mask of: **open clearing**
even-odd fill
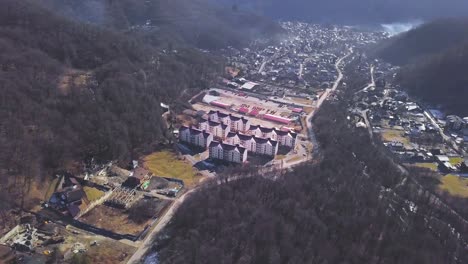
[[[454,166],[459,164],[464,161],[464,159],[460,157],[450,157],[449,160],[452,165],[454,165]]]
[[[413,166],[422,168],[426,168],[436,172],[437,170],[438,172],[438,165],[435,163],[416,163],[411,165],[413,165]]]
[[[381,136],[382,134],[382,139],[386,142],[400,142],[404,144],[406,148],[407,147],[411,147],[411,144],[409,138],[402,136],[404,135],[404,131],[397,130],[393,129],[386,129],[382,131]]]
[[[439,186],[440,189],[449,192],[451,195],[466,198],[468,198],[468,179],[465,179],[455,175],[451,175],[449,174],[442,178],[441,181],[442,182]]]
[[[85,192],[88,199],[91,202],[95,201],[99,199],[104,196],[104,192],[92,187],[84,186],[86,187],[83,187],[84,192]]]
[[[89,212],[80,218],[82,222],[120,234],[139,235],[144,229],[146,225],[150,223],[151,219],[158,216],[170,202],[166,200],[152,199],[142,199],[137,202],[128,210],[115,208],[104,205],[99,205]]]
[[[78,235],[66,231],[65,238],[65,242],[59,245],[58,249],[61,255],[65,255],[65,258],[72,262],[75,260],[87,260],[84,262],[74,262],[77,263],[98,263],[102,264],[125,263],[136,250],[136,248],[117,241],[100,236],[82,234]],[[71,252],[75,243],[79,243],[85,246],[87,250],[86,253],[81,253],[75,254]],[[95,246],[90,246],[90,244],[95,241],[99,244]],[[53,248],[49,249],[53,251]]]
[[[185,185],[190,187],[198,183],[202,179],[201,174],[197,173],[197,172],[189,162],[179,159],[176,154],[168,150],[162,151],[151,154],[144,158],[144,163],[145,167],[149,169],[154,175],[162,177],[166,177],[179,179],[184,181]]]

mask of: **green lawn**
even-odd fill
[[[462,162],[464,161],[464,159],[460,157],[450,157],[449,159],[451,164],[453,165],[457,165]]]
[[[149,169],[153,174],[157,176],[174,178],[178,179],[183,180],[186,185],[191,186],[197,183],[200,178],[197,174],[196,170],[192,166],[188,161],[178,159],[177,155],[170,151],[159,151],[161,152],[156,152],[145,157],[144,161],[145,167]]]
[[[410,141],[408,137],[404,137],[404,131],[397,130],[391,129],[387,129],[382,132],[382,139],[386,142],[388,142],[397,141],[402,143],[406,146],[404,147],[410,147],[411,145]]]
[[[455,175],[451,175],[449,174],[442,178],[441,181],[442,182],[439,186],[440,189],[449,192],[451,195],[466,198],[468,198],[468,179],[466,179],[459,177]]]
[[[431,170],[434,171],[438,171],[438,165],[435,163],[417,163],[413,164],[414,166],[422,168],[426,168]]]
[[[99,199],[103,196],[104,196],[104,192],[92,187],[88,187],[86,185],[83,189],[89,201],[91,202],[95,201]]]

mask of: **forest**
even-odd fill
[[[181,48],[176,52],[168,52],[146,43],[145,39],[105,27],[69,20],[31,1],[1,0],[0,19],[0,88],[0,145],[2,149],[0,156],[0,171],[2,195],[9,199],[2,199],[2,209],[16,206],[30,190],[31,185],[46,184],[56,170],[82,171],[82,161],[93,158],[98,162],[116,160],[126,166],[131,159],[138,158],[141,153],[152,149],[154,145],[165,141],[167,130],[165,122],[161,118],[163,111],[160,106],[161,101],[172,106],[185,101],[198,91],[207,87],[213,78],[222,72],[223,64],[221,60],[193,49]]]
[[[272,175],[247,177],[246,171],[237,172],[246,179],[211,184],[192,194],[181,207],[170,224],[154,243],[154,251],[158,253],[160,263],[413,263],[464,263],[468,261],[466,238],[468,234],[468,225],[451,212],[436,206],[428,193],[422,190],[414,179],[416,172],[408,178],[397,166],[385,150],[371,143],[366,129],[357,128],[349,123],[347,116],[347,98],[352,98],[352,87],[336,101],[325,103],[313,120],[316,135],[320,145],[320,157],[317,162],[301,165],[288,172],[277,172],[278,180],[272,181]],[[224,177],[238,177],[232,170]],[[460,233],[460,237],[452,232],[453,227]],[[360,82],[348,80],[347,84]]]
[[[426,21],[441,17],[460,16],[465,16],[468,8],[468,2],[460,0],[414,0],[410,1],[406,0],[330,0],[326,1],[318,0],[250,0],[210,0],[214,2],[222,2],[228,5],[233,5],[237,6],[241,9],[250,9],[260,13],[277,19],[286,20],[295,20],[306,21],[316,23],[339,23],[347,25],[377,25],[381,23],[390,23],[411,21],[416,19]]]
[[[454,114],[464,116],[468,116],[468,105],[466,104],[468,79],[466,72],[468,68],[468,19],[443,19],[426,24],[383,42],[371,50],[372,54],[396,65],[402,66],[396,81],[407,91],[427,104],[433,106],[439,106],[448,114]]]
[[[218,49],[230,46],[243,47],[254,39],[258,40],[264,37],[272,38],[283,31],[277,23],[251,12],[235,10],[221,6],[208,0],[84,0],[80,1],[68,0],[38,0],[45,6],[51,10],[80,22],[95,24],[134,34],[138,33],[146,37],[146,41],[162,46],[168,44],[177,45],[194,46],[205,49]]]

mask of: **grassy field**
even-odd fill
[[[411,145],[409,138],[402,136],[404,135],[404,131],[390,129],[386,129],[381,134],[384,141],[388,142],[397,141],[402,143],[406,146],[404,147],[410,147]]]
[[[183,180],[186,185],[191,186],[195,184],[199,181],[201,177],[197,175],[196,171],[189,162],[182,160],[178,159],[174,153],[170,151],[160,151],[147,156],[144,160],[145,167],[147,167],[155,176],[169,177],[178,179]]]
[[[99,199],[103,196],[104,196],[104,192],[92,187],[88,187],[86,186],[84,187],[83,188],[84,192],[85,192],[88,199],[91,202],[95,201]]]
[[[452,165],[457,165],[462,162],[464,161],[464,159],[460,157],[450,157],[449,160]]]
[[[440,189],[449,192],[451,195],[466,198],[468,198],[468,179],[466,179],[459,177],[455,175],[449,175],[451,174],[447,175],[441,179],[442,183],[439,186]]]
[[[413,164],[413,166],[422,168],[426,168],[431,170],[434,171],[438,171],[438,165],[435,163],[417,163]]]

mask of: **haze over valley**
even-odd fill
[[[138,264],[192,263],[273,264],[310,263],[385,263],[468,264],[468,77],[468,5],[467,1],[337,0],[324,1],[234,0],[0,0],[0,122],[0,263],[119,263]]]

